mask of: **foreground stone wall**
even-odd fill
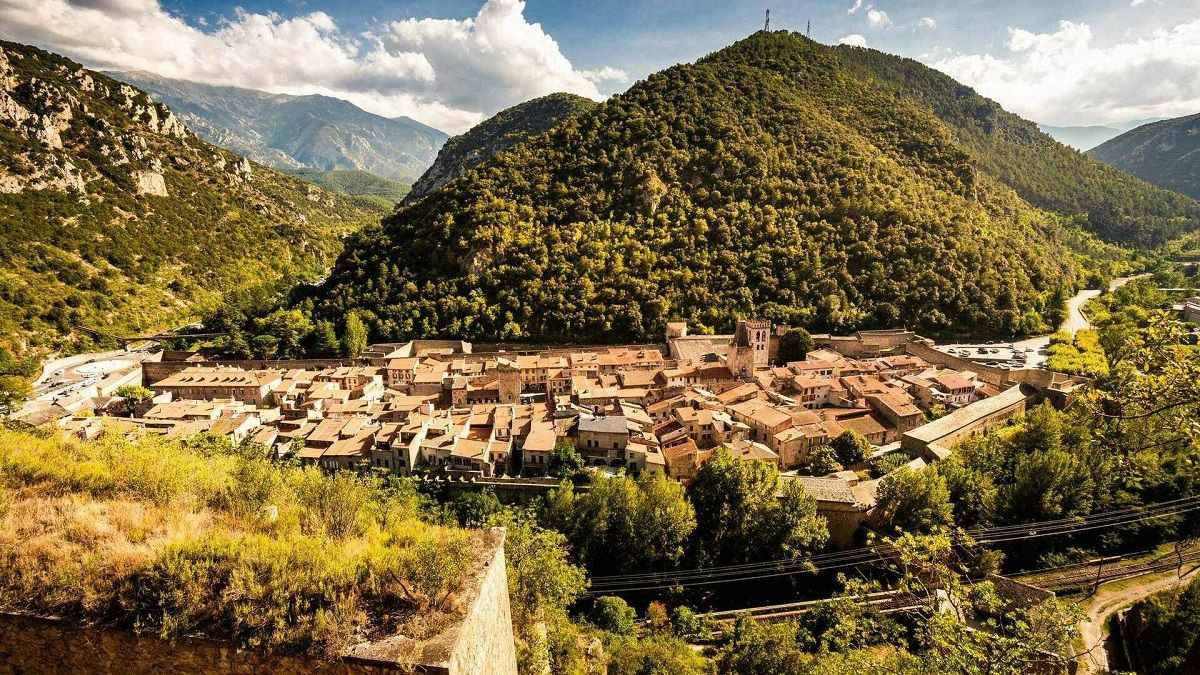
[[[235,673],[317,675],[369,675],[406,672],[421,673],[441,673],[447,671],[436,669],[408,668],[323,661],[297,657],[285,657],[239,650],[219,642],[194,639],[183,639],[170,642],[129,632],[89,627],[64,621],[0,613],[0,675],[32,675],[68,673],[84,674],[119,673],[133,675]]]

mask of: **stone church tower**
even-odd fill
[[[522,384],[518,367],[514,361],[499,356],[497,360],[496,369],[498,377],[498,396],[500,404],[519,404],[522,391]]]

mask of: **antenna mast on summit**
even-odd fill
[[[811,37],[811,20],[808,20],[806,26],[806,37]]]
[[[770,10],[767,8],[766,12],[764,28],[764,32],[770,32]]]

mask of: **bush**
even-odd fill
[[[475,536],[466,531],[427,524],[420,519],[419,499],[410,483],[348,474],[326,475],[317,470],[276,463],[204,436],[182,444],[151,436],[134,442],[115,434],[87,443],[0,429],[0,594],[11,608],[129,628],[135,626],[171,638],[199,633],[245,646],[336,655],[353,636],[399,630],[419,640],[441,629],[459,608],[454,600],[464,578],[481,564]]]
[[[613,596],[601,596],[596,599],[591,610],[588,615],[589,621],[599,629],[620,635],[634,635],[635,611],[623,599]]]
[[[872,478],[879,478],[907,464],[911,459],[903,453],[890,453],[873,459],[870,464],[869,472]]]

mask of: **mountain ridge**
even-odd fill
[[[1200,200],[1200,113],[1149,123],[1126,132],[1092,149],[1088,155],[1156,185]]]
[[[238,87],[212,85],[163,77],[142,71],[108,73],[113,77],[139,87],[169,106],[202,138],[264,164],[282,170],[315,169],[325,171],[341,169],[365,170],[385,178],[407,182],[415,180],[433,161],[438,150],[448,137],[445,133],[406,117],[390,118],[363,110],[349,101],[320,94],[298,96],[272,93]]]

